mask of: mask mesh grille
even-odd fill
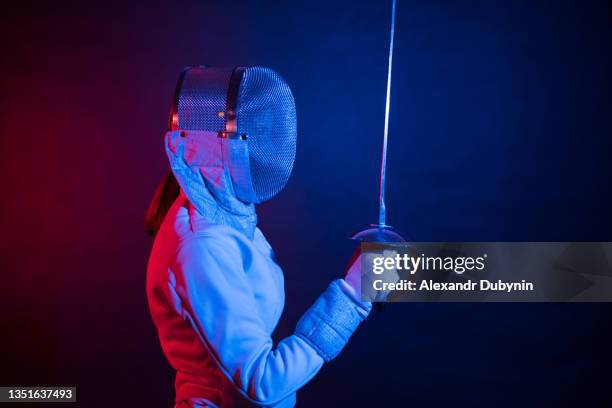
[[[178,128],[188,130],[225,131],[225,117],[218,112],[225,112],[227,91],[231,70],[205,67],[190,68],[184,78],[178,101]]]
[[[269,68],[259,67],[246,68],[239,90],[237,108],[237,132],[248,136],[248,145],[251,176],[254,190],[259,202],[267,200],[281,191],[286,184],[291,173],[295,159],[297,130],[295,102],[289,87],[279,74]]]

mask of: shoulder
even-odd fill
[[[203,253],[212,251],[219,252],[233,252],[252,243],[244,234],[229,226],[218,224],[208,224],[195,222],[197,217],[192,206],[184,196],[180,195],[169,210],[161,227],[156,237],[156,241],[163,241],[164,245],[175,252],[198,252]]]
[[[222,225],[209,225],[207,228],[194,233],[184,238],[178,242],[174,263],[178,266],[186,267],[206,267],[206,269],[223,269],[227,274],[243,272],[247,267],[253,252],[253,244],[241,233],[230,227]]]
[[[241,233],[230,227],[223,225],[210,225],[203,229],[199,230],[181,238],[178,243],[178,251],[200,251],[205,252],[210,251],[233,252],[243,246],[248,245],[248,240]]]

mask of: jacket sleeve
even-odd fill
[[[254,295],[245,275],[245,266],[250,260],[250,247],[235,238],[201,235],[184,242],[178,249],[173,268],[176,292],[181,300],[181,313],[184,319],[189,321],[223,372],[246,398],[257,405],[273,405],[288,397],[312,378],[326,361],[334,357],[346,343],[353,332],[369,311],[368,306],[352,299],[342,286],[343,280],[333,282],[309,310],[299,321],[297,333],[280,341],[275,348],[273,342],[257,312]]]

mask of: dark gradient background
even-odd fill
[[[298,107],[299,143],[295,173],[284,193],[259,208],[260,226],[274,246],[286,275],[287,306],[276,335],[290,335],[298,318],[332,279],[340,276],[354,244],[345,238],[350,232],[376,219],[377,177],[383,120],[390,1],[310,1],[298,2],[169,2],[130,4],[126,2],[18,3],[2,6],[0,31],[2,36],[0,166],[2,174],[1,224],[0,371],[1,385],[77,385],[80,405],[90,407],[128,406],[169,407],[173,399],[173,373],[162,354],[146,305],[145,270],[151,239],[142,233],[142,218],[156,184],[167,169],[162,144],[169,104],[178,74],[185,65],[267,65],[279,71],[293,88]],[[522,241],[611,240],[611,11],[606,2],[463,1],[399,1],[390,132],[388,221],[417,241]],[[385,313],[371,316],[338,359],[327,365],[298,395],[298,406],[557,406],[609,401],[612,351],[611,304],[394,304]]]

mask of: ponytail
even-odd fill
[[[180,188],[178,183],[172,172],[169,172],[161,181],[157,187],[154,194],[145,216],[144,224],[145,232],[150,235],[155,236],[159,229],[168,211],[180,193]]]

